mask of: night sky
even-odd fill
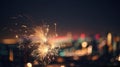
[[[0,35],[3,36],[3,35],[5,36],[9,34],[9,32],[5,32],[4,28],[8,26],[9,27],[13,27],[12,23],[13,24],[18,21],[20,20],[22,24],[35,25],[43,23],[41,21],[43,20],[47,22],[47,23],[52,25],[55,21],[57,24],[57,30],[59,34],[66,34],[67,32],[71,32],[75,34],[84,33],[88,34],[95,33],[102,33],[111,32],[120,34],[120,4],[119,0],[1,0],[0,5],[0,31],[1,29]],[[22,16],[22,20],[21,18]],[[25,22],[22,22],[23,21]]]

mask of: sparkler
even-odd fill
[[[30,54],[31,56],[35,58],[35,61],[37,61],[41,64],[45,65],[49,63],[55,59],[55,56],[59,55],[58,54],[59,46],[54,46],[56,45],[55,42],[52,41],[52,42],[48,39],[51,38],[47,35],[49,31],[48,26],[45,30],[48,29],[46,30],[48,31],[44,31],[44,30],[42,27],[37,27],[34,29],[34,33],[33,34],[21,36],[21,37],[17,35],[16,38],[19,39],[19,45],[20,43],[19,48],[25,50],[25,54],[30,51],[31,51]]]

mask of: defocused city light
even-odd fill
[[[10,62],[11,61],[15,60],[14,59],[13,51],[11,49],[9,55],[10,53],[9,58]]]
[[[98,60],[99,56],[97,55],[93,56],[92,59],[93,61]]]
[[[3,42],[5,44],[16,44],[17,42],[17,40],[15,39],[3,39],[2,43]]]
[[[82,48],[86,48],[88,44],[87,42],[82,42]]]
[[[73,60],[79,60],[79,56],[73,56]]]
[[[92,46],[89,46],[88,49],[87,53],[88,51],[88,55],[92,53]]]
[[[14,37],[19,38],[19,36],[17,35]]]
[[[108,33],[107,38],[107,44],[109,47],[109,51],[111,52],[113,48],[112,45],[112,34],[110,33]]]
[[[64,60],[62,57],[58,57],[57,60],[57,62],[61,63],[65,61]]]
[[[60,67],[65,67],[65,65],[61,65]]]
[[[111,45],[112,41],[112,34],[110,33],[108,33],[107,38],[107,44],[110,45]]]
[[[75,64],[74,63],[70,63],[70,65],[71,67],[75,67]]]
[[[26,67],[27,66],[28,67],[32,67],[32,63],[27,63]]]
[[[120,62],[120,54],[118,57],[118,61]]]
[[[86,35],[83,33],[81,35],[80,33],[80,38],[84,39]]]
[[[34,65],[38,65],[40,63],[36,60],[34,60],[33,63]]]

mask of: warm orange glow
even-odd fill
[[[107,38],[107,44],[109,47],[109,51],[111,52],[113,48],[112,45],[112,34],[110,33],[108,33]]]
[[[57,60],[57,62],[62,63],[60,62],[64,62],[64,59],[61,57],[60,56]]]
[[[96,55],[92,57],[93,62],[94,61],[98,59],[100,57]]]
[[[16,44],[17,42],[17,40],[15,39],[3,39],[2,43],[3,42],[5,44]]]
[[[14,51],[10,50],[9,60],[12,61],[13,61],[14,56],[13,58],[13,52]]]
[[[116,42],[120,41],[120,37],[118,35],[115,39]]]
[[[107,38],[107,44],[110,46],[112,42],[112,34],[110,33],[108,33]]]
[[[81,49],[83,50],[76,50],[75,53],[76,56],[83,56],[89,53],[86,52],[89,50],[85,49]]]
[[[40,63],[36,60],[34,60],[33,63],[34,65],[38,65]]]

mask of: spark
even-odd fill
[[[27,28],[27,26],[25,25],[23,25],[20,27]]]

